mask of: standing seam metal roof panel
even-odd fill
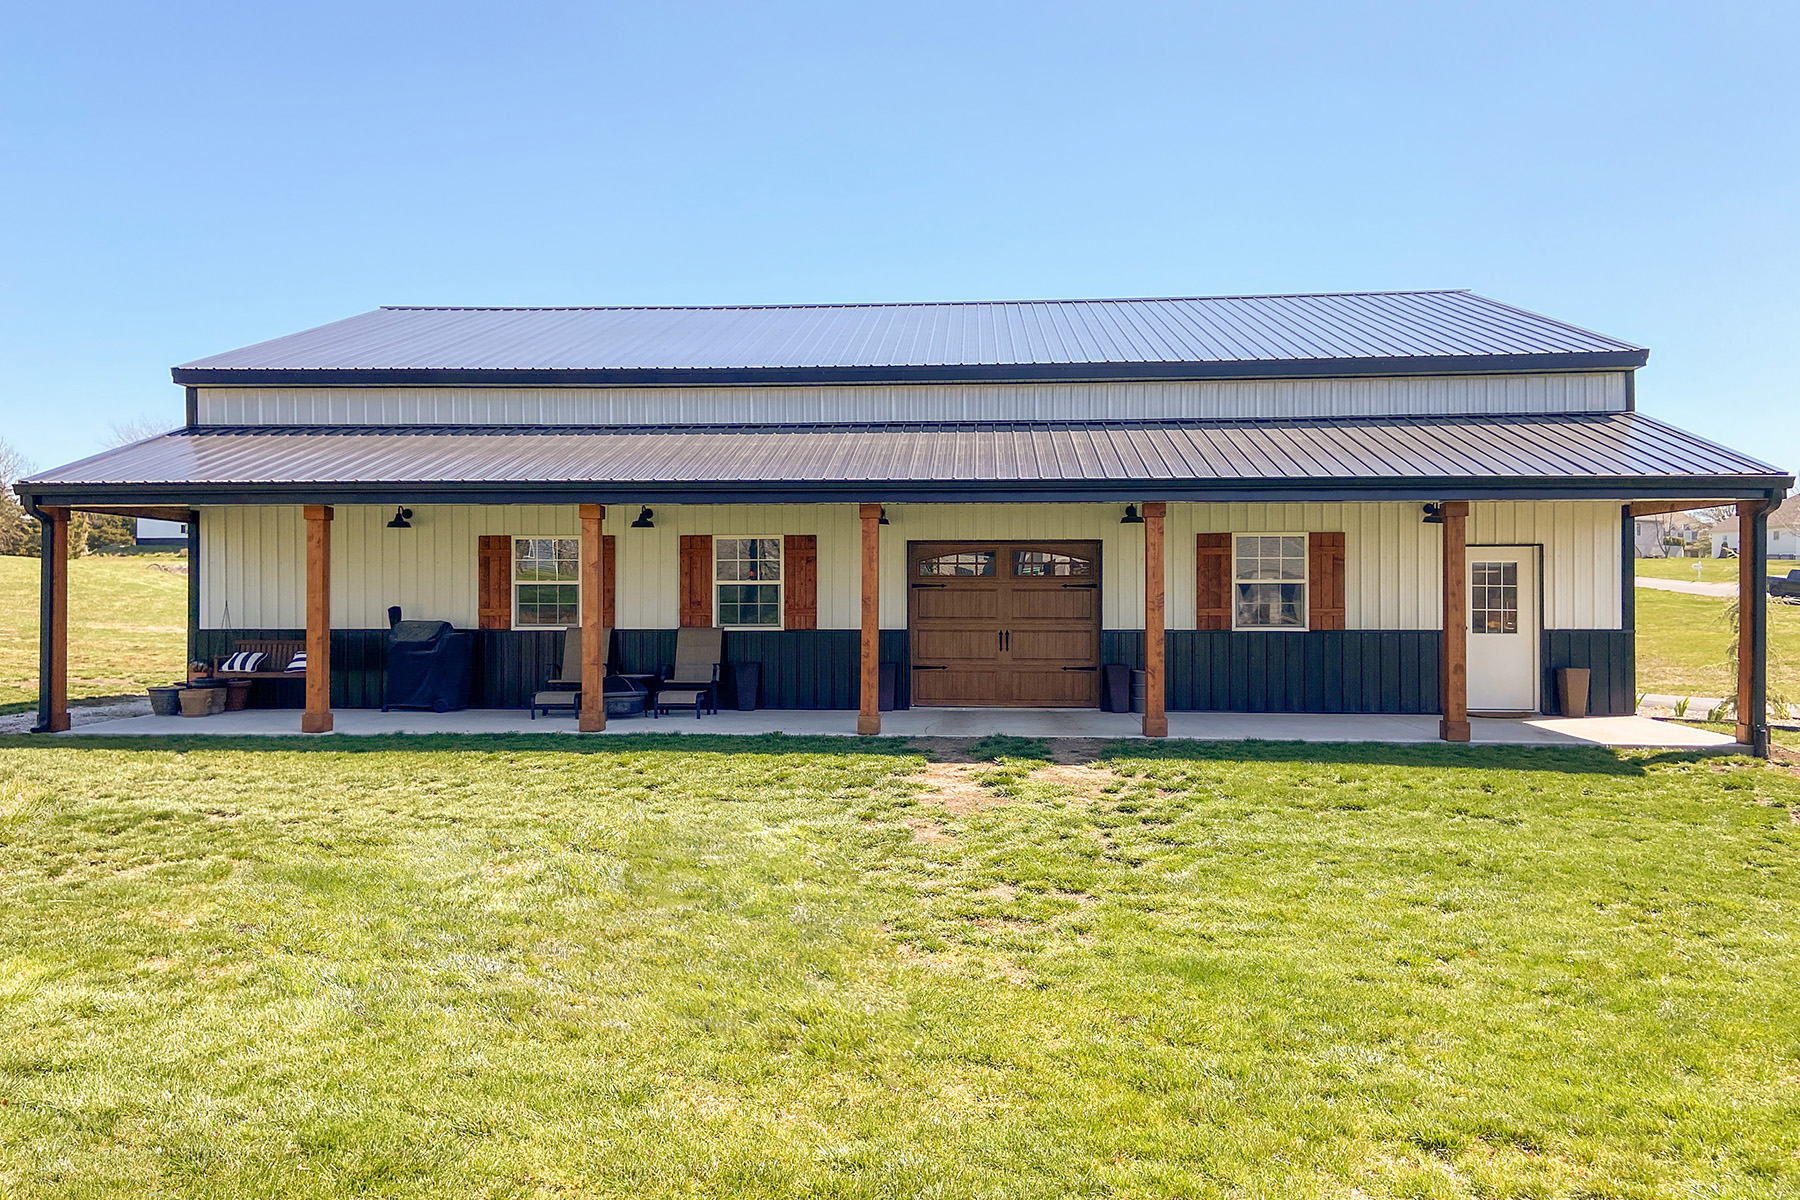
[[[1187,364],[1581,354],[1643,354],[1641,348],[1462,291],[979,303],[668,308],[387,308],[184,364],[178,372],[281,371],[669,371],[1102,365]]]
[[[1784,489],[1792,480],[1778,469],[1636,413],[1526,418],[1352,418],[1291,421],[1068,422],[1018,424],[608,428],[534,427],[204,427],[147,440],[23,481],[19,490],[33,496],[118,485],[179,491],[216,485],[409,484],[527,485],[545,480],[608,484],[658,481],[695,488],[789,482],[828,489],[856,483],[968,484],[1185,482],[1201,487],[1262,480],[1327,488],[1375,480],[1449,480],[1463,483],[1600,479],[1738,479]]]

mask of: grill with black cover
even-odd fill
[[[395,708],[428,709],[440,713],[468,708],[474,635],[454,629],[447,621],[399,620],[392,625],[388,642],[384,711]]]

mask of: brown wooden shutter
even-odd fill
[[[1197,535],[1197,589],[1196,630],[1229,630],[1232,626],[1232,533],[1202,533]]]
[[[616,537],[612,535],[603,535],[602,542],[603,588],[602,593],[602,622],[605,627],[612,628],[616,626],[615,598],[617,591],[616,564]]]
[[[507,535],[483,535],[478,538],[478,627],[482,629],[510,629],[512,624],[512,538]]]
[[[1346,622],[1345,583],[1345,536],[1343,532],[1316,532],[1309,535],[1309,628],[1316,630],[1343,630]]]
[[[714,577],[713,540],[710,535],[683,535],[680,539],[680,625],[684,628],[710,628],[713,624],[713,593]]]
[[[792,630],[809,630],[817,628],[817,555],[815,535],[789,535],[784,538],[783,558],[784,588],[784,628]]]

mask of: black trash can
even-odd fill
[[[1121,713],[1131,711],[1131,679],[1132,669],[1126,664],[1104,664],[1100,702],[1103,711]]]
[[[758,706],[760,684],[761,662],[746,662],[732,664],[732,671],[734,706],[738,711],[755,711]]]

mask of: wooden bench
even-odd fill
[[[305,678],[305,671],[286,671],[286,667],[304,648],[304,642],[292,640],[258,639],[240,639],[235,642],[233,652],[259,651],[267,655],[264,666],[269,669],[250,672],[220,670],[221,666],[231,655],[216,657],[211,662],[213,676],[223,678],[300,680]]]

